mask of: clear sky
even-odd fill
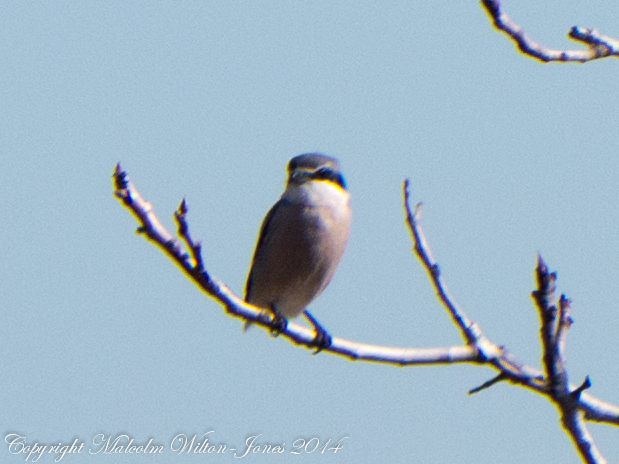
[[[25,435],[29,444],[85,443],[88,448],[97,434],[131,436],[138,445],[152,441],[167,448],[161,456],[66,455],[62,462],[122,463],[235,462],[232,454],[180,456],[169,449],[174,436],[211,433],[210,442],[243,449],[246,438],[261,434],[256,443],[283,444],[289,454],[296,439],[344,442],[337,454],[245,457],[250,462],[538,463],[579,461],[551,403],[528,391],[503,383],[470,398],[465,392],[496,375],[490,368],[471,365],[401,368],[350,361],[327,354],[316,355],[256,328],[243,335],[241,325],[196,288],[159,250],[134,233],[136,222],[112,195],[111,171],[119,160],[166,226],[173,228],[172,213],[182,198],[187,198],[192,236],[202,240],[206,267],[241,295],[261,220],[284,189],[286,161],[300,153],[319,150],[340,159],[352,197],[354,216],[349,246],[331,286],[310,308],[332,335],[374,344],[425,347],[462,343],[413,254],[401,204],[402,180],[411,178],[413,200],[424,202],[423,226],[446,281],[457,301],[495,343],[504,345],[524,362],[540,366],[539,321],[530,297],[536,254],[540,251],[559,278],[559,290],[572,298],[575,323],[568,336],[568,369],[574,384],[591,375],[594,396],[618,404],[617,288],[619,277],[618,137],[619,115],[618,62],[608,59],[581,65],[542,64],[518,54],[510,41],[494,30],[478,2],[263,1],[37,2],[4,0],[0,5],[0,298],[3,317],[0,340],[4,360],[0,384],[0,432]],[[553,47],[579,47],[564,36],[575,23],[618,37],[619,2],[504,1],[504,8],[536,39]],[[590,427],[609,463],[619,461],[619,431],[607,426]],[[0,447],[1,462],[24,462],[26,457],[10,455],[4,441]],[[53,462],[52,454],[37,462]]]

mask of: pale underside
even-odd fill
[[[347,192],[326,181],[314,181],[297,186],[289,186],[282,197],[269,212],[263,223],[259,240],[246,288],[246,301],[256,306],[267,309],[275,308],[285,318],[293,318],[299,315],[315,297],[321,293],[331,280],[346,246],[351,218]]]

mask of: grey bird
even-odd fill
[[[318,153],[310,153],[293,157],[288,164],[288,178],[286,188],[280,199],[268,212],[262,224],[245,290],[245,302],[272,312],[280,331],[284,329],[288,320],[303,313],[312,324],[316,332],[313,344],[319,351],[331,344],[331,338],[305,308],[324,290],[333,277],[348,241],[351,218],[348,193],[337,159]],[[248,321],[245,328],[252,324]]]

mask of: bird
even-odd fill
[[[348,191],[337,160],[321,153],[307,153],[292,157],[287,166],[288,177],[285,190],[280,198],[268,212],[262,223],[245,288],[245,302],[271,312],[274,318],[275,332],[279,333],[286,328],[287,321],[303,313],[314,327],[315,335],[312,345],[317,348],[316,353],[331,345],[331,337],[306,308],[327,287],[335,273],[348,241],[352,216]],[[252,324],[246,321],[245,330]]]

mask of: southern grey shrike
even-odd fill
[[[281,330],[286,327],[287,320],[303,313],[312,324],[316,332],[314,343],[318,351],[330,345],[332,339],[305,308],[325,289],[333,277],[348,240],[351,218],[348,192],[337,160],[319,153],[310,153],[293,157],[288,164],[288,178],[286,188],[280,199],[270,210],[263,221],[246,285],[245,302],[272,312]],[[245,328],[252,324],[246,321]]]

